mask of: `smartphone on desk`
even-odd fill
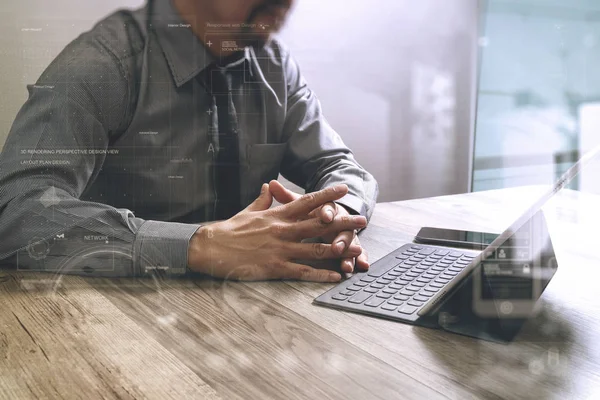
[[[497,238],[500,234],[449,229],[429,227],[423,227],[418,233],[415,238],[415,242],[423,244],[428,244],[442,246],[463,248],[475,250],[483,250]]]

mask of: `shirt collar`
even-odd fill
[[[150,0],[149,13],[152,27],[157,36],[177,87],[181,86],[192,79],[216,60],[192,31],[191,26],[184,21],[172,5],[171,0]],[[245,48],[243,57],[248,69],[252,74],[250,58],[251,53],[249,48]]]

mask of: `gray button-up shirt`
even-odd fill
[[[207,166],[211,159],[212,96],[201,73],[215,60],[166,0],[155,0],[140,10],[115,12],[69,44],[49,66],[35,85],[28,86],[29,97],[15,120],[0,159],[0,256],[22,269],[108,276],[137,276],[160,271],[170,275],[186,273],[188,241],[203,221],[213,220],[214,188]],[[245,48],[243,57],[227,69],[234,78],[234,101],[239,123],[242,204],[247,205],[257,197],[262,183],[277,178],[279,173],[309,192],[346,182],[350,193],[338,202],[354,211],[370,218],[378,191],[375,179],[356,162],[351,152],[323,117],[319,102],[299,72],[298,66],[281,43],[273,39],[264,49]]]

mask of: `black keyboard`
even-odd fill
[[[406,245],[372,265],[369,272],[355,275],[347,281],[316,299],[318,303],[333,306],[337,308],[346,308],[373,313],[380,313],[390,316],[396,315],[400,317],[416,314],[427,302],[431,298],[475,259],[476,254],[435,247],[416,245]]]

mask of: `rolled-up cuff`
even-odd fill
[[[146,221],[141,226],[136,235],[133,251],[134,268],[138,276],[148,276],[159,273],[162,275],[177,276],[185,274],[187,270],[187,261],[189,241],[200,225],[170,222],[152,221]]]
[[[347,208],[349,212],[354,211],[354,215],[360,215],[364,216],[368,218],[368,205],[360,198],[352,194],[348,194],[343,197],[335,202]]]

